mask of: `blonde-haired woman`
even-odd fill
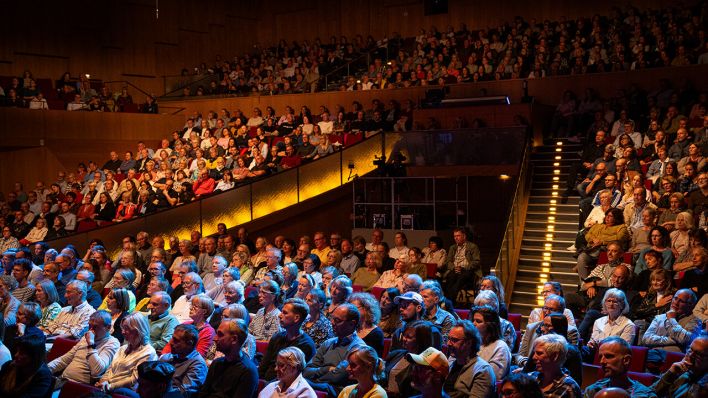
[[[348,364],[346,368],[349,378],[356,381],[356,384],[345,387],[338,396],[338,398],[387,398],[387,393],[377,382],[383,373],[384,367],[384,361],[379,358],[375,350],[370,346],[359,345],[352,348],[347,355]]]
[[[95,385],[105,391],[112,391],[121,388],[135,389],[138,378],[138,365],[146,361],[153,361],[158,359],[156,352],[150,343],[150,328],[148,320],[142,313],[134,313],[125,317],[121,323],[121,327],[125,340],[128,344],[123,345],[116,354],[109,368]]]

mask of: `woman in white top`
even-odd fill
[[[502,380],[509,373],[511,362],[511,351],[502,338],[500,319],[498,313],[488,306],[474,306],[470,313],[472,321],[479,331],[482,339],[482,343],[478,356],[488,362],[492,367],[496,376],[497,380]]]
[[[135,389],[138,379],[138,365],[146,361],[153,361],[158,359],[155,351],[150,342],[150,328],[148,320],[142,313],[134,313],[125,317],[121,323],[121,327],[126,344],[121,347],[115,356],[109,368],[101,378],[95,385],[105,391],[109,392],[119,388],[126,388]]]
[[[301,374],[306,365],[305,354],[298,348],[293,346],[284,348],[278,353],[275,366],[277,379],[265,387],[258,395],[259,398],[316,398],[316,393]]]
[[[611,336],[617,336],[627,341],[631,346],[634,342],[636,331],[635,325],[630,319],[625,316],[630,310],[629,304],[623,291],[615,288],[608,289],[603,298],[603,313],[607,315],[600,318],[595,321],[591,337],[587,344],[593,351],[598,348],[601,341],[605,338]]]

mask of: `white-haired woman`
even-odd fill
[[[307,364],[304,353],[298,347],[285,347],[277,355],[275,367],[277,379],[265,387],[258,395],[259,398],[283,397],[302,398],[316,398],[316,393],[301,374]]]
[[[581,397],[581,391],[579,386],[571,376],[565,372],[563,366],[568,352],[566,339],[560,335],[554,334],[547,334],[539,337],[534,341],[532,352],[533,358],[535,362],[537,371],[531,374],[536,378],[543,393],[544,397],[561,397],[572,398]]]
[[[619,336],[631,345],[634,341],[636,332],[635,324],[631,320],[625,316],[629,311],[630,307],[626,297],[623,291],[615,288],[612,288],[606,291],[602,301],[603,313],[608,314],[598,319],[594,322],[592,334],[590,339],[587,344],[593,351],[599,346],[599,342],[605,338],[611,336]]]
[[[146,361],[153,361],[158,359],[156,352],[150,343],[150,328],[148,320],[142,313],[134,313],[125,317],[121,323],[121,327],[123,335],[127,344],[123,345],[116,354],[109,368],[95,385],[106,391],[112,391],[122,388],[135,389],[138,379],[138,365]]]

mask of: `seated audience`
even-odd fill
[[[62,308],[56,318],[48,324],[44,331],[48,341],[51,341],[57,337],[73,339],[79,339],[87,331],[89,318],[95,311],[86,301],[86,295],[87,287],[85,283],[80,281],[75,281],[69,282],[66,288],[66,299],[68,306]]]
[[[422,286],[420,292],[424,304],[425,312],[423,319],[428,321],[435,325],[441,332],[443,345],[447,344],[447,337],[456,320],[455,316],[440,307],[441,302],[445,299],[439,282],[432,280],[426,280]]]
[[[248,333],[248,328],[244,321],[232,318],[223,320],[218,329],[215,337],[216,349],[224,356],[214,360],[209,367],[206,379],[200,391],[196,394],[196,398],[204,398],[216,396],[241,397],[251,397],[255,395],[258,384],[258,373],[256,365],[241,350]],[[228,379],[228,383],[223,382]]]
[[[693,315],[693,310],[696,304],[697,299],[695,293],[687,289],[681,289],[674,294],[668,311],[656,315],[644,334],[641,343],[645,346],[666,351],[680,352],[684,352],[688,346],[692,335],[696,330],[701,328],[701,321]]]
[[[269,340],[275,334],[282,331],[279,320],[281,312],[278,307],[280,298],[280,289],[277,282],[269,280],[264,280],[259,287],[258,298],[258,303],[262,306],[253,318],[249,326],[249,333],[253,335],[258,340],[265,341]]]
[[[533,356],[537,371],[532,374],[537,379],[545,397],[559,396],[580,398],[581,394],[581,390],[578,384],[563,367],[567,354],[567,341],[561,336],[554,334],[549,334],[538,337],[534,342],[532,348]]]
[[[54,374],[60,374],[59,378],[62,382],[68,380],[80,383],[89,384],[100,378],[110,365],[120,346],[120,342],[109,333],[112,321],[110,314],[102,309],[91,314],[89,321],[89,329],[72,349],[60,357],[55,359],[48,364],[49,370]]]
[[[496,385],[496,373],[492,365],[482,358],[479,354],[483,339],[478,330],[471,321],[459,320],[452,329],[448,338],[448,347],[450,356],[454,358],[450,366],[450,372],[443,388],[445,393],[453,397],[465,397],[469,396],[488,397],[495,393]]]
[[[686,355],[681,361],[673,363],[666,372],[661,375],[660,379],[653,384],[650,388],[660,397],[685,397],[700,396],[705,393],[706,387],[706,374],[708,374],[708,363],[705,359],[708,354],[708,334],[702,331],[692,342]]]
[[[147,306],[149,312],[148,317],[150,329],[150,343],[157,353],[161,353],[164,347],[168,344],[172,337],[174,330],[180,322],[170,313],[171,305],[171,298],[166,292],[161,291],[153,293]]]
[[[156,360],[157,356],[154,349],[149,343],[150,332],[149,325],[147,318],[140,313],[133,313],[124,318],[121,325],[122,332],[127,343],[120,347],[109,367],[95,385],[105,391],[112,392],[118,390],[117,393],[123,388],[136,390],[138,377],[137,366],[146,361]]]
[[[29,336],[18,339],[15,343],[15,350],[12,360],[4,363],[0,369],[0,396],[7,397],[45,397],[51,395],[53,380],[52,375],[46,364],[46,357],[45,346],[42,341]]]
[[[351,348],[347,354],[346,360],[347,366],[346,370],[350,378],[358,383],[345,387],[338,395],[339,398],[346,398],[355,395],[374,397],[387,397],[387,393],[377,382],[381,376],[384,368],[384,361],[378,357],[377,353],[372,347],[365,345],[359,345]]]
[[[375,349],[378,355],[383,355],[384,343],[383,331],[377,326],[380,319],[380,310],[375,297],[368,293],[354,293],[349,297],[348,302],[356,306],[360,314],[360,322],[357,328],[357,335],[369,346]]]
[[[259,365],[259,374],[261,379],[272,380],[276,378],[277,370],[275,366],[280,352],[287,347],[295,347],[299,350],[304,353],[307,362],[313,357],[316,349],[315,344],[312,338],[302,331],[302,325],[305,321],[309,313],[308,305],[301,299],[292,298],[285,301],[280,314],[280,325],[283,330],[275,334],[270,338],[267,349]]]
[[[479,331],[482,339],[482,343],[478,355],[493,367],[496,379],[503,379],[510,370],[511,360],[511,350],[502,338],[498,313],[488,306],[482,306],[480,307],[474,306],[470,313],[470,318]]]
[[[498,311],[499,303],[496,294],[491,290],[481,290],[475,298],[474,303],[475,306],[490,306],[494,311]],[[516,332],[513,324],[504,318],[500,317],[499,319],[503,341],[508,345],[510,350],[514,350],[516,339]]]
[[[214,309],[213,301],[207,296],[203,294],[199,294],[192,297],[189,314],[190,314],[190,324],[198,330],[198,339],[196,345],[196,350],[202,357],[206,357],[208,351],[214,340],[215,332],[211,325],[207,321],[212,314]],[[172,347],[169,342],[162,350],[162,354],[167,354],[172,352]]]
[[[319,289],[313,289],[306,295],[306,302],[309,308],[309,314],[303,326],[303,331],[312,338],[316,346],[318,347],[327,340],[334,337],[333,325],[325,315],[323,311],[326,301],[325,295],[323,291]]]
[[[544,301],[549,295],[553,294],[562,297],[564,296],[562,286],[559,282],[550,281],[545,283],[542,288],[541,294],[543,297]],[[528,319],[527,324],[529,324],[541,321],[544,317],[542,308],[534,308],[531,312]],[[568,320],[568,324],[575,327],[575,320],[571,311],[567,308],[562,312]]]
[[[160,361],[171,364],[174,368],[174,372],[171,380],[171,386],[184,397],[198,393],[206,377],[208,370],[207,365],[204,359],[196,349],[199,338],[199,331],[194,325],[182,324],[175,327],[174,332],[170,341],[171,352],[162,355],[159,359]]]
[[[384,378],[382,384],[386,389],[388,394],[392,396],[408,396],[412,394],[413,390],[411,384],[411,375],[412,365],[406,359],[406,355],[410,353],[420,354],[429,347],[434,347],[439,348],[442,346],[439,332],[434,325],[427,321],[420,320],[407,323],[403,331],[403,340],[404,346],[398,349],[393,349],[389,351],[386,361],[384,372]]]
[[[583,352],[585,358],[592,358],[591,354],[593,354],[603,339],[612,336],[619,337],[629,344],[633,344],[636,333],[636,328],[634,324],[626,315],[629,311],[629,307],[626,296],[623,291],[615,288],[611,288],[605,294],[602,301],[603,312],[607,315],[597,319],[594,323],[591,336]]]
[[[260,398],[269,398],[277,396],[291,396],[301,398],[316,398],[315,392],[304,378],[302,373],[307,364],[304,353],[298,348],[294,346],[282,348],[278,353],[275,362],[277,379],[265,386],[258,396]]]
[[[599,350],[599,358],[602,374],[604,377],[586,388],[583,397],[593,397],[598,392],[604,388],[611,387],[617,387],[631,392],[631,397],[657,397],[654,391],[641,383],[630,378],[627,375],[632,356],[631,344],[623,338],[618,336],[609,336],[597,343]]]

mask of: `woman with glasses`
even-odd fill
[[[281,331],[279,319],[280,311],[278,307],[280,296],[280,289],[277,282],[270,280],[265,280],[260,284],[258,296],[258,303],[262,306],[253,318],[249,326],[249,332],[253,335],[256,340],[263,341],[269,341],[272,335]]]
[[[136,305],[136,300],[135,295],[133,292],[133,282],[135,275],[130,269],[124,268],[118,268],[116,271],[112,279],[106,287],[110,287],[112,289],[120,288],[124,289],[128,292],[129,300],[129,306],[128,311],[132,312]],[[108,302],[110,293],[109,293],[98,308],[100,310],[108,310]]]
[[[628,302],[623,291],[616,288],[612,288],[606,291],[602,301],[602,312],[606,315],[594,321],[591,337],[583,351],[583,357],[587,360],[592,360],[595,351],[603,339],[610,336],[619,336],[631,345],[634,341],[636,333],[636,326],[626,315],[630,310]]]
[[[287,347],[279,351],[276,360],[275,367],[277,379],[266,386],[258,395],[259,398],[284,397],[285,396],[295,398],[315,398],[316,394],[314,390],[302,376],[302,372],[307,364],[304,353],[298,347]],[[282,394],[287,391],[287,395]]]
[[[298,272],[300,277],[306,274],[311,276],[315,282],[315,287],[319,288],[322,283],[322,274],[318,271],[321,264],[321,261],[317,255],[313,254],[309,254],[303,261],[303,271]]]
[[[198,331],[198,339],[195,349],[201,356],[206,358],[207,353],[212,345],[216,334],[215,330],[207,321],[214,311],[214,305],[212,300],[204,294],[199,294],[191,297],[191,306],[189,311],[191,323]],[[163,354],[172,352],[171,343],[168,343],[161,352]]]

